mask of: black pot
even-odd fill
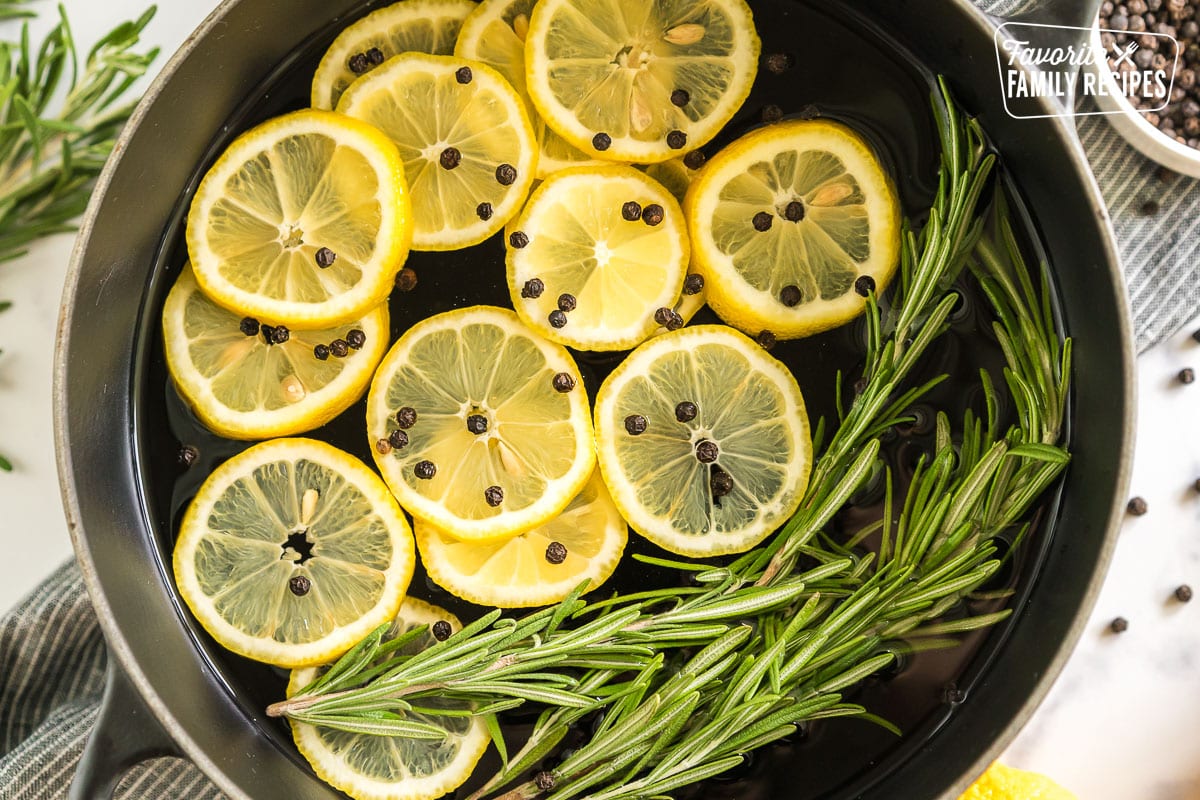
[[[229,0],[210,17],[168,64],[139,107],[98,186],[78,241],[66,290],[55,376],[56,438],[67,516],[80,563],[112,654],[105,706],[73,788],[73,797],[107,797],[124,767],[151,754],[176,753],[191,759],[232,797],[337,797],[337,793],[315,778],[256,700],[250,700],[180,602],[170,575],[171,519],[154,496],[154,486],[173,477],[169,454],[176,445],[167,418],[161,359],[154,343],[164,293],[182,261],[176,229],[201,173],[236,127],[289,105],[289,98],[261,97],[261,81],[290,60],[311,58],[345,23],[379,3],[356,0]],[[1053,514],[1054,537],[1043,539],[1039,571],[1023,583],[1012,622],[990,633],[971,666],[967,701],[825,796],[832,798],[954,798],[1009,742],[1040,702],[1071,651],[1101,583],[1119,521],[1132,442],[1133,359],[1124,292],[1107,213],[1068,119],[1015,119],[1005,113],[996,78],[995,23],[965,0],[943,0],[931,14],[929,0],[847,0],[836,16],[899,45],[916,68],[947,75],[961,105],[978,115],[1001,153],[1005,170],[1026,205],[1052,269],[1065,330],[1077,340],[1071,420],[1074,459]],[[762,30],[765,47],[824,52],[822,64],[839,57],[838,39],[810,26],[817,10],[792,0],[762,0],[753,7],[773,21]],[[882,92],[866,107],[928,135],[928,109],[922,98],[895,109],[897,98]],[[841,80],[866,92],[874,85],[869,66],[847,57]],[[1098,3],[1064,3],[1065,21],[1083,24]],[[916,157],[910,179],[929,182],[933,166]],[[1062,113],[1051,101],[1043,101],[1045,114]]]

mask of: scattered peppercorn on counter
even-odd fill
[[[169,370],[182,398],[215,434],[259,443],[216,470],[200,489],[180,528],[174,567],[180,593],[213,638],[237,653],[286,667],[331,663],[381,620],[395,619],[391,637],[432,620],[431,636],[459,625],[447,614],[404,597],[413,569],[415,539],[401,508],[412,517],[426,572],[448,591],[483,606],[526,607],[557,603],[586,579],[596,588],[616,570],[630,527],[666,550],[691,557],[742,551],[758,543],[794,512],[807,484],[813,449],[801,386],[767,350],[775,342],[844,324],[889,282],[899,254],[899,207],[891,180],[861,135],[823,120],[784,120],[753,131],[707,160],[701,150],[734,116],[754,83],[761,47],[744,0],[686,0],[666,5],[620,0],[599,13],[590,0],[402,0],[351,25],[334,41],[312,80],[312,108],[271,120],[240,136],[207,174],[196,193],[186,225],[190,259],[164,307],[163,330]],[[354,746],[355,732],[318,733],[298,724],[297,743],[321,776],[354,797],[435,798],[463,783],[483,751],[481,725],[448,710],[421,720],[450,734],[414,739],[399,750]],[[388,297],[417,279],[405,263],[409,251],[473,248],[499,234],[507,251],[507,285],[513,309],[475,305],[431,316],[389,343]],[[360,399],[370,383],[366,431],[380,476],[329,444],[288,437],[317,429]],[[605,381],[591,407],[573,351],[632,351]],[[687,326],[706,300],[727,325]]]

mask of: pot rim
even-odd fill
[[[71,340],[71,330],[85,251],[114,175],[125,159],[127,147],[152,107],[196,47],[225,23],[225,18],[246,0],[223,0],[173,54],[150,85],[123,130],[95,186],[73,248],[63,292],[54,357],[52,397],[55,445],[61,495],[70,535],[83,578],[109,650],[159,724],[185,755],[229,797],[251,799],[185,730],[144,672],[109,604],[87,540],[75,482],[75,466],[68,438],[67,357]],[[1086,201],[1104,235],[1102,245],[1109,277],[1117,291],[1119,337],[1125,345],[1122,391],[1125,413],[1119,461],[1116,465],[1115,482],[1122,490],[1112,498],[1103,544],[1075,616],[1035,688],[968,771],[938,800],[954,800],[1011,742],[1040,705],[1064,667],[1084,631],[1105,578],[1115,548],[1125,489],[1129,484],[1133,453],[1136,389],[1133,342],[1129,310],[1112,223],[1070,117],[1054,118],[1067,159],[1086,191]],[[992,37],[1000,21],[978,9],[970,0],[953,0],[972,21],[981,36]]]

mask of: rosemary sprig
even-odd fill
[[[59,6],[59,22],[36,47],[25,24],[18,41],[0,41],[0,262],[24,256],[28,243],[48,235],[73,230],[72,221],[87,208],[93,185],[134,105],[125,101],[134,82],[143,75],[159,51],[135,52],[141,33],[156,11],[152,6],[139,19],[118,25],[98,41],[81,63],[65,10]],[[23,0],[0,0],[0,20],[35,16]],[[0,455],[0,470],[11,471],[13,465]]]
[[[473,702],[485,717],[502,754],[508,754],[494,713],[532,699],[547,706],[525,745],[473,798],[481,798],[517,780],[558,744],[570,723],[601,708],[606,713],[592,738],[559,765],[501,797],[564,800],[581,795],[612,800],[656,797],[728,769],[752,749],[791,733],[799,722],[830,716],[871,716],[841,693],[894,659],[895,637],[907,636],[917,649],[1001,619],[1004,613],[937,622],[999,569],[992,537],[1018,522],[1068,461],[1058,444],[1070,347],[1059,348],[1049,306],[1037,302],[1009,229],[1001,247],[979,237],[984,228],[976,210],[993,163],[977,124],[958,115],[944,88],[934,99],[942,134],[941,183],[922,233],[905,233],[899,288],[890,314],[870,302],[867,368],[858,393],[817,463],[803,507],[774,540],[724,567],[659,561],[692,572],[696,587],[663,589],[587,604],[576,593],[560,605],[517,620],[488,614],[446,641],[413,656],[394,656],[377,633],[295,698],[269,707],[268,713],[335,728],[369,718],[371,733],[387,733],[377,711],[400,711],[429,693]],[[955,299],[949,288],[979,240],[972,266],[997,310],[1010,391],[1021,393],[1018,424],[1000,434],[994,400],[982,420],[966,414],[956,448],[947,416],[938,415],[936,452],[922,463],[898,500],[890,471],[879,460],[879,436],[937,381],[909,388],[904,381],[922,353],[945,329]],[[881,467],[887,484],[884,520],[855,538],[880,534],[879,554],[865,558],[820,534],[834,513]],[[665,668],[685,653],[694,653],[678,669]],[[1033,325],[1022,322],[1033,308],[1042,312]],[[816,565],[797,574],[801,555]],[[989,398],[995,388],[982,376]]]

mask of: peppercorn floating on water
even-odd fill
[[[578,495],[552,520],[511,538],[492,542],[461,541],[420,520],[413,526],[420,557],[431,579],[454,595],[480,605],[508,608],[542,606],[562,601],[586,578],[590,591],[602,585],[615,571],[627,542],[627,525],[611,499],[597,470]],[[503,500],[502,492],[495,497],[497,504]]]
[[[223,647],[249,658],[291,668],[329,662],[396,614],[413,573],[415,556],[412,534],[404,515],[379,477],[354,457],[318,440],[277,439],[253,446],[222,464],[204,482],[185,514],[172,557],[178,591],[198,621]]]
[[[647,3],[642,0],[540,0],[533,10],[526,40],[526,81],[532,101],[547,124],[585,154],[599,159],[651,163],[679,157],[711,140],[732,117],[752,89],[761,45],[748,6],[741,0],[685,0],[673,3]]]
[[[388,309],[384,302],[359,319],[337,327],[295,332],[284,326],[274,326],[230,312],[209,300],[198,288],[190,266],[185,266],[165,302],[162,320],[165,353],[169,373],[181,396],[208,429],[227,438],[253,440],[292,435],[316,429],[340,414],[362,396],[388,346]]]
[[[603,383],[596,398],[595,421],[599,467],[615,503],[634,530],[673,553],[697,557],[744,551],[762,540],[795,511],[806,488],[812,455],[805,404],[799,388],[789,370],[748,338],[724,326],[695,326],[657,336],[634,351]]]
[[[476,244],[495,234],[521,208],[536,174],[538,149],[523,101],[497,71],[483,64],[459,58],[408,53],[393,58],[355,82],[339,101],[337,112],[374,124],[399,146],[413,199],[414,225],[413,248],[420,250],[454,250]]]
[[[454,50],[454,56],[482,62],[496,69],[514,88],[526,104],[539,146],[537,178],[543,179],[558,170],[571,166],[590,163],[600,163],[571,145],[542,120],[529,97],[526,85],[525,42],[530,15],[537,0],[482,0],[462,25]]]
[[[445,738],[398,738],[350,732],[293,721],[291,725],[294,741],[319,777],[357,800],[425,800],[442,796],[464,783],[491,741],[481,717],[462,714],[468,707],[465,702],[426,697],[419,702],[423,709],[407,714],[409,721],[442,729]],[[406,598],[381,640],[386,642],[425,625],[426,630],[400,648],[398,654],[416,654],[462,629],[458,619],[445,610],[412,597]],[[291,698],[323,674],[322,669],[311,667],[292,671],[286,693]]]
[[[354,81],[392,57],[407,52],[418,52],[433,55],[452,55],[462,22],[477,8],[474,0],[402,0],[374,11],[346,28],[337,36],[324,55],[314,75],[311,90],[311,103],[314,108],[330,110],[335,109],[341,96]]]
[[[869,145],[849,128],[828,120],[798,120],[779,123],[747,134],[712,157],[694,178],[684,202],[696,269],[705,277],[709,305],[729,324],[754,337],[768,330],[774,339],[787,339],[810,335],[843,324],[863,311],[868,293],[884,291],[898,263],[900,243],[899,205],[891,182]]]
[[[680,208],[667,190],[634,168],[622,166],[575,167],[554,174],[539,186],[522,212],[508,241],[507,266],[508,287],[517,313],[528,326],[549,340],[581,350],[628,350],[646,339],[661,325],[670,324],[673,318],[656,321],[656,311],[666,308],[671,314],[681,295],[689,257],[687,233]]]
[[[385,300],[410,249],[412,212],[400,154],[387,137],[368,124],[328,111],[303,110],[275,118],[238,137],[205,175],[189,208],[186,234],[188,250],[197,283],[210,299],[235,313],[292,329],[318,329],[355,320]]]
[[[367,431],[379,469],[406,510],[447,533],[464,540],[490,540],[508,537],[549,521],[566,507],[587,481],[595,462],[593,436],[586,393],[577,367],[566,349],[542,339],[507,309],[479,306],[438,314],[414,325],[397,341],[379,368],[368,396]]]

